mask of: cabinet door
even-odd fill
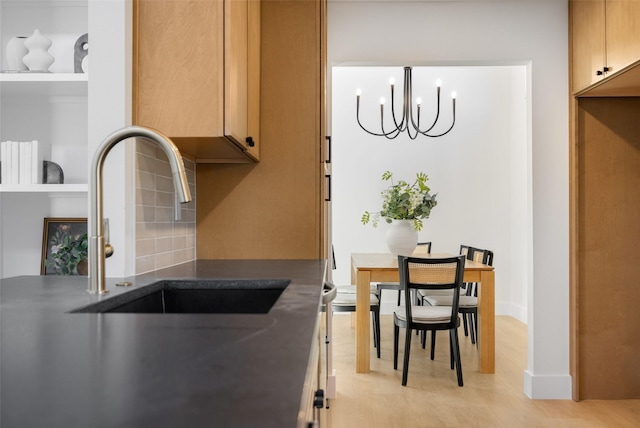
[[[579,1],[571,1],[570,5],[571,27],[571,50],[572,88],[574,93],[580,91],[604,77],[596,72],[602,71],[605,63],[605,35],[604,0],[581,0]]]
[[[134,54],[136,71],[134,75],[134,123],[158,129],[171,137],[207,137],[223,135],[223,74],[224,48],[223,1],[170,1],[138,0],[136,4],[134,34],[136,50]]]
[[[640,59],[640,1],[636,0],[606,0],[606,64],[609,69],[609,73],[615,73],[634,62]]]
[[[233,139],[238,144],[246,149],[254,158],[258,157],[259,126],[260,36],[260,0],[226,0],[225,7],[225,76],[224,131],[224,135]]]

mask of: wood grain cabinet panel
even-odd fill
[[[570,4],[571,58],[572,90],[576,93],[607,77],[612,76],[640,59],[640,1],[634,0],[572,0]]]
[[[259,160],[260,48],[260,0],[172,0],[168,1],[136,0],[134,4],[134,123],[158,129],[172,138],[184,153],[195,158],[197,162],[250,162]]]
[[[606,0],[606,60],[609,73],[616,73],[628,66],[636,61],[640,60],[640,1],[636,0]]]
[[[604,0],[590,1],[571,1],[570,5],[571,11],[571,28],[572,48],[571,52],[572,88],[574,93],[589,86],[603,77],[596,74],[598,70],[602,70],[605,63],[605,29]]]

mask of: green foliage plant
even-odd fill
[[[86,233],[82,235],[66,235],[60,238],[59,242],[53,246],[50,258],[47,259],[45,263],[53,268],[57,274],[64,275],[78,275],[77,269],[78,263],[88,258],[88,237]]]
[[[382,211],[372,213],[367,211],[362,215],[361,222],[365,225],[371,222],[374,227],[378,225],[380,218],[384,218],[387,223],[392,223],[393,220],[412,220],[412,224],[415,230],[420,231],[423,226],[422,220],[428,218],[432,209],[437,205],[436,194],[430,195],[430,189],[427,184],[428,180],[428,176],[424,173],[420,172],[416,174],[416,180],[411,184],[403,180],[394,183],[393,179],[393,175],[389,170],[382,174],[382,181],[391,181],[391,185],[386,189],[381,192],[383,202]]]

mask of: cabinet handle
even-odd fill
[[[601,70],[597,70],[596,73],[597,76],[599,76],[603,75],[603,71]]]
[[[325,136],[325,138],[327,141],[327,158],[325,161],[326,164],[331,163],[332,149],[332,143],[331,136]]]
[[[325,196],[325,201],[328,202],[332,201],[331,200],[331,186],[332,180],[331,175],[327,174],[325,174],[325,178],[328,179],[327,194],[326,198]]]
[[[324,392],[321,388],[315,392],[314,401],[314,407],[320,409],[324,407]]]
[[[609,72],[610,71],[610,67],[606,66],[603,68],[604,73],[605,72]]]
[[[248,137],[246,137],[245,141],[249,147],[254,147],[255,145],[255,143],[252,137],[250,136]]]

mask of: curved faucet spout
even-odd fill
[[[105,138],[96,151],[91,165],[90,176],[90,214],[89,221],[91,228],[91,234],[89,240],[89,277],[88,292],[92,294],[103,294],[108,292],[105,285],[105,248],[103,224],[103,216],[102,173],[105,157],[118,142],[134,137],[143,138],[159,146],[167,155],[171,168],[175,189],[180,202],[185,203],[190,202],[191,198],[182,157],[178,149],[170,139],[158,131],[140,126],[129,126],[116,131]]]

